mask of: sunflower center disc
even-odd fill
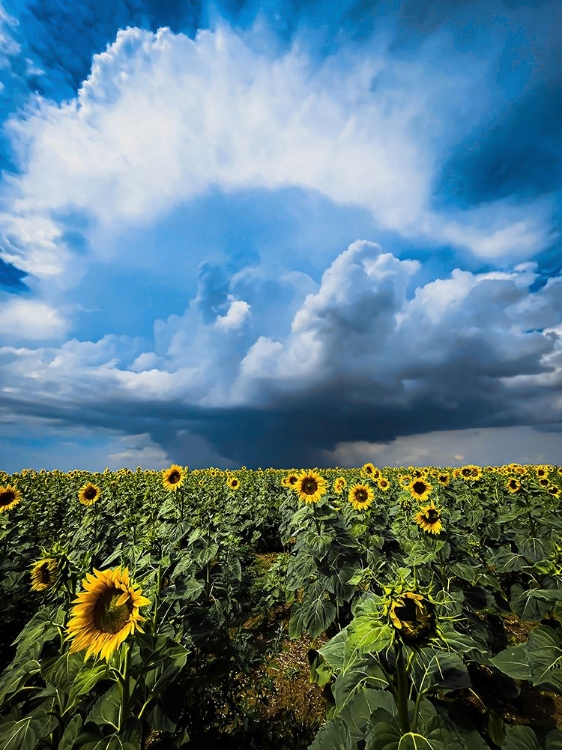
[[[415,482],[414,486],[413,484],[413,489],[416,494],[422,495],[426,490],[426,485],[422,482]]]
[[[8,505],[12,503],[16,498],[14,491],[5,491],[0,494],[0,507]]]
[[[356,500],[360,502],[365,502],[368,498],[367,493],[363,490],[358,490],[356,493]]]
[[[84,493],[84,497],[88,500],[92,500],[96,497],[97,493],[96,489],[92,487],[90,487],[86,489]]]
[[[439,519],[439,512],[435,509],[430,509],[427,513],[426,517],[429,522],[433,522]]]
[[[40,568],[38,572],[41,584],[49,584],[51,581],[51,577],[49,567],[49,565],[46,561]]]
[[[180,477],[179,472],[175,471],[170,474],[170,475],[168,479],[169,483],[172,484],[176,484],[180,479]]]
[[[112,587],[106,589],[100,595],[94,607],[93,617],[96,626],[100,631],[113,634],[119,632],[129,621],[131,612],[133,611],[133,605],[130,598],[123,604],[119,606],[115,605],[124,592],[122,590]]]
[[[317,489],[317,483],[314,479],[305,480],[303,484],[303,491],[307,494],[311,494],[311,495],[315,493]]]

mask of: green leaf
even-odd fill
[[[63,734],[59,743],[58,750],[72,750],[75,742],[82,727],[83,721],[81,715],[75,715],[70,721]]]
[[[345,644],[348,637],[348,628],[345,628],[339,632],[329,641],[319,649],[319,653],[335,670],[339,670],[344,666]]]
[[[304,599],[302,605],[304,627],[312,639],[315,638],[325,631],[334,620],[336,615],[336,607],[327,596],[321,596],[312,600]]]
[[[528,664],[527,655],[527,649],[526,644],[520,644],[516,646],[509,647],[490,659],[490,662],[499,670],[513,679],[526,680],[532,680],[532,675]]]
[[[341,719],[337,717],[332,719],[322,726],[315,737],[311,745],[309,745],[308,750],[356,750],[357,744],[352,742],[349,730],[345,722]]]
[[[99,664],[93,667],[84,667],[76,676],[70,690],[69,701],[71,705],[75,703],[79,697],[86,695],[90,692],[97,683],[108,676],[108,669],[106,664]]]
[[[527,656],[534,686],[540,685],[556,692],[562,694],[562,657],[561,638],[559,633],[551,628],[544,626],[538,626],[530,633],[527,645]]]
[[[0,747],[4,750],[34,750],[39,744],[41,740],[49,735],[57,725],[56,717],[47,715],[43,710],[33,715],[28,716],[18,720],[7,721],[0,725]]]
[[[6,699],[15,694],[24,686],[30,677],[40,672],[40,663],[35,660],[30,660],[23,663],[10,665],[6,670],[0,679],[0,705],[4,703]]]
[[[41,670],[43,678],[48,685],[52,685],[61,690],[69,691],[77,675],[84,666],[84,658],[82,654],[66,652],[57,659],[43,663]]]
[[[381,623],[380,619],[375,619],[371,616],[357,616],[353,621],[349,627],[349,633],[345,648],[346,662],[352,661],[355,658],[366,653],[377,653],[390,647],[394,638],[394,628],[386,623]]]
[[[119,714],[121,702],[117,683],[114,684],[107,692],[100,696],[89,713],[86,718],[86,722],[90,722],[98,725],[107,724],[115,728],[119,726]]]
[[[431,689],[437,688],[454,690],[469,687],[471,684],[468,672],[462,660],[458,654],[445,652],[434,652],[429,649],[424,649],[418,652],[418,657],[414,663],[414,679],[418,692],[425,692]]]
[[[502,750],[542,750],[539,744],[534,731],[525,725],[509,726],[506,731],[506,738]]]
[[[546,736],[545,750],[562,750],[562,730],[554,729],[548,733],[547,738]]]

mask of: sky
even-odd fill
[[[362,466],[367,460],[381,466],[529,463],[562,463],[562,5],[556,0],[386,0],[216,0],[0,0],[0,470],[161,468],[177,463],[194,468]]]

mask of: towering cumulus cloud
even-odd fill
[[[530,91],[538,104],[552,82],[548,44],[524,81],[505,62],[514,40],[491,20],[469,45],[451,45],[451,31],[471,25],[470,11],[421,34],[425,20],[413,12],[406,26],[394,29],[390,18],[370,19],[363,36],[352,30],[354,13],[342,10],[339,24],[350,33],[338,38],[327,14],[328,37],[319,38],[310,17],[294,12],[281,35],[280,22],[259,9],[239,15],[236,25],[221,17],[196,30],[202,18],[175,16],[169,26],[150,28],[155,17],[141,4],[128,9],[127,24],[95,51],[85,78],[76,83],[78,67],[68,68],[63,96],[57,96],[45,46],[22,37],[31,17],[2,15],[1,62],[15,103],[4,125],[4,146],[11,160],[0,187],[0,415],[11,434],[5,445],[9,471],[29,464],[57,466],[63,441],[68,462],[85,467],[168,463],[294,466],[360,462],[378,454],[390,464],[418,456],[423,462],[456,463],[470,450],[471,461],[494,463],[498,429],[513,449],[512,460],[553,460],[561,444],[562,282],[554,257],[559,199],[557,180],[535,184],[530,168],[518,179],[504,173],[518,147],[506,142],[494,190],[490,150],[501,132],[515,132],[522,94]],[[544,10],[523,7],[505,16],[535,55],[531,34],[544,23]],[[22,94],[42,51],[43,94]],[[22,433],[42,435],[32,456]],[[481,181],[465,178],[472,160],[481,167]],[[18,60],[30,55],[18,89]],[[555,133],[549,130],[549,141],[538,149],[556,151]],[[454,446],[440,440],[444,432],[454,437]]]

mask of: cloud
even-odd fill
[[[190,463],[189,454],[178,455],[180,444],[204,456],[247,465],[317,465],[341,445],[363,441],[369,444],[433,432],[530,426],[546,428],[562,421],[562,330],[559,325],[562,276],[531,293],[536,276],[533,264],[522,264],[509,271],[471,272],[458,269],[443,278],[421,283],[423,263],[400,259],[368,240],[355,241],[328,266],[318,286],[302,285],[301,274],[289,278],[297,303],[288,316],[283,297],[267,296],[271,318],[255,316],[254,301],[264,297],[261,285],[245,281],[246,305],[236,307],[237,293],[245,274],[219,279],[226,307],[202,304],[203,296],[198,292],[182,317],[175,315],[155,326],[154,350],[146,348],[146,340],[108,335],[96,342],[70,341],[57,347],[0,348],[1,404],[6,413],[34,415],[73,423],[80,416],[81,424],[136,435],[145,434],[172,459]],[[216,325],[230,315],[244,317],[241,328]],[[268,320],[275,320],[278,336],[269,335]],[[467,456],[467,449],[455,447],[454,454]]]
[[[56,309],[39,300],[16,297],[0,300],[0,333],[6,341],[13,340],[41,341],[48,339],[60,339],[67,331],[68,325]]]
[[[243,323],[251,313],[251,307],[246,301],[240,300],[230,299],[228,311],[225,315],[218,316],[215,323],[216,327],[222,330],[239,329]]]
[[[446,74],[437,65],[442,53],[436,42],[415,60],[393,59],[384,49],[367,56],[340,53],[318,65],[296,44],[277,58],[254,50],[251,33],[241,37],[224,25],[214,32],[200,31],[194,40],[164,28],[154,33],[135,28],[118,31],[116,41],[94,57],[91,72],[75,98],[59,105],[42,98],[24,118],[11,118],[8,128],[20,170],[6,187],[0,224],[5,238],[1,259],[41,279],[64,273],[75,279],[75,250],[60,216],[70,210],[87,210],[95,219],[87,237],[92,256],[106,261],[110,235],[125,225],[151,225],[171,209],[219,185],[225,191],[253,188],[275,190],[292,186],[319,191],[336,204],[355,205],[370,211],[379,226],[407,237],[449,244],[486,258],[527,257],[549,245],[551,202],[547,195],[522,203],[505,199],[462,210],[452,207],[438,213],[432,207],[432,183],[444,144],[448,143],[450,117],[461,102],[470,104],[475,113],[464,118],[467,129],[483,114],[475,104],[474,91],[488,79],[485,65],[472,59],[468,70],[463,70],[463,58],[451,56]]]
[[[389,443],[343,443],[325,455],[325,466],[357,467],[371,461],[379,466],[459,466],[472,463],[490,465],[502,465],[514,462],[528,464],[558,463],[562,449],[562,432],[540,432],[530,427],[522,427],[452,430],[400,437]]]

